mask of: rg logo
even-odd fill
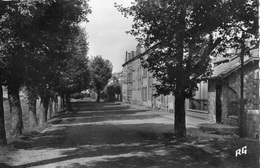
[[[247,146],[244,146],[243,148],[236,150],[235,158],[236,157],[239,155],[247,154]]]

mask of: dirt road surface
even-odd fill
[[[74,102],[74,111],[63,113],[51,121],[52,126],[41,132],[33,132],[21,138],[13,144],[18,150],[12,154],[11,159],[1,166],[25,168],[29,167],[58,168],[83,168],[87,167],[108,168],[148,167],[155,168],[159,167],[174,168],[188,167],[193,168],[224,167],[242,167],[246,166],[253,167],[254,163],[244,162],[240,162],[234,155],[234,146],[225,144],[225,141],[218,141],[210,139],[197,141],[199,139],[178,139],[173,137],[173,120],[168,119],[152,113],[146,109],[136,109],[117,103]],[[242,157],[246,160],[254,155],[250,154]]]

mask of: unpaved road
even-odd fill
[[[12,167],[19,167],[23,168],[28,167],[59,168],[74,168],[95,167],[99,168],[134,167],[138,168],[143,167],[167,167],[171,168],[178,167],[206,167],[240,167],[240,162],[236,160],[229,151],[233,146],[226,146],[225,149],[210,142],[205,143],[196,141],[189,141],[174,139],[172,134],[173,128],[173,121],[150,112],[143,108],[135,109],[127,106],[114,103],[75,102],[74,105],[74,111],[64,113],[51,121],[52,126],[40,133],[35,132],[25,136],[20,140],[15,142],[14,146],[19,149],[13,154],[12,159],[6,163]],[[211,145],[214,144],[214,149]]]

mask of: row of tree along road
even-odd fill
[[[22,110],[19,95],[19,91],[21,87],[25,87],[28,99],[28,118],[30,127],[34,127],[37,125],[45,125],[48,118],[47,116],[49,107],[57,103],[57,98],[59,95],[63,99],[69,100],[71,94],[76,93],[91,87],[91,86],[99,92],[102,88],[102,86],[107,84],[109,78],[111,78],[112,68],[112,64],[107,60],[103,60],[101,56],[97,56],[92,59],[87,58],[88,49],[87,34],[83,28],[78,25],[82,22],[87,22],[87,16],[91,11],[87,1],[83,0],[73,0],[69,1],[55,0],[22,0],[20,1],[1,1],[0,4],[0,98],[0,147],[7,144],[6,138],[5,121],[3,103],[3,86],[7,87],[11,118],[11,127],[10,134],[13,138],[21,135],[23,130]],[[40,101],[40,109],[36,117],[36,104],[38,98]],[[55,113],[58,108],[54,108]],[[67,105],[69,105],[69,101],[67,101]]]
[[[101,92],[107,84],[107,80],[111,78],[112,64],[98,56],[90,60],[86,57],[88,50],[88,43],[86,37],[86,32],[77,24],[87,20],[87,16],[91,11],[87,0],[73,0],[69,1],[55,0],[23,0],[19,1],[0,1],[0,84],[7,87],[12,123],[11,136],[16,137],[22,134],[22,113],[19,98],[19,88],[25,86],[28,92],[30,125],[43,124],[47,122],[47,111],[50,99],[55,102],[58,93],[62,98],[64,94],[69,100],[69,95],[93,86],[98,95],[98,101]],[[244,55],[248,55],[253,47],[259,45],[258,22],[258,0],[213,0],[209,1],[203,0],[136,0],[130,8],[115,4],[116,8],[125,16],[133,17],[133,26],[129,33],[137,38],[140,44],[148,48],[144,54],[150,55],[143,62],[143,66],[149,70],[161,83],[157,88],[157,94],[166,94],[173,93],[175,97],[175,131],[177,136],[186,136],[185,113],[184,103],[186,98],[193,97],[197,88],[197,83],[204,81],[211,75],[210,59],[219,54],[227,55],[227,50],[234,49],[240,52],[242,63]],[[2,87],[0,87],[0,145],[6,145],[6,135],[5,131]],[[35,105],[37,97],[41,99],[41,108],[38,123],[36,119]],[[243,128],[243,110],[240,117],[241,121],[240,126]],[[243,104],[243,92],[241,88],[241,101]],[[240,134],[244,134],[243,129]]]

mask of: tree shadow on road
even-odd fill
[[[257,163],[252,161],[256,158],[257,153],[251,152],[243,158],[234,158],[234,151],[239,145],[231,146],[235,143],[230,143],[230,139],[228,145],[226,140],[221,141],[214,139],[204,140],[200,141],[196,138],[179,139],[175,137],[173,133],[169,132],[170,126],[167,133],[149,131],[148,128],[153,131],[153,127],[165,127],[165,124],[139,124],[137,125],[125,125],[119,128],[115,126],[100,126],[96,126],[98,130],[103,129],[107,133],[93,137],[93,131],[88,131],[89,137],[73,139],[68,139],[64,143],[64,139],[58,143],[53,144],[48,142],[59,142],[59,138],[60,137],[49,137],[41,136],[38,142],[36,140],[34,145],[30,143],[30,148],[37,148],[35,149],[48,148],[63,149],[58,158],[51,158],[17,166],[18,167],[24,167],[37,166],[60,163],[67,161],[70,161],[69,167],[147,167],[151,166],[158,167],[223,167],[252,167],[254,168]],[[68,130],[71,132],[75,132],[75,130],[86,130],[91,128],[88,126],[82,126]],[[116,134],[126,132],[123,137],[117,137]],[[254,143],[247,144],[249,149],[252,149]],[[131,126],[132,130],[126,129]],[[136,131],[135,128],[141,128]],[[109,137],[107,140],[104,136]],[[56,135],[58,132],[52,133]]]
[[[216,136],[208,136],[208,138],[203,138],[196,134],[197,136],[192,135],[191,132],[195,132],[194,128],[187,128],[188,137],[184,139],[176,138],[173,133],[173,123],[164,118],[146,113],[147,111],[135,109],[126,111],[127,108],[122,111],[101,111],[96,113],[90,109],[86,112],[82,111],[74,111],[64,114],[54,122],[52,127],[48,128],[45,132],[25,135],[25,137],[13,143],[17,149],[43,151],[50,157],[42,158],[34,158],[33,161],[29,161],[16,166],[22,168],[36,166],[63,167],[109,167],[113,168],[118,167],[181,167],[198,167],[202,168],[215,167],[229,167],[233,168],[246,167],[255,167],[256,162],[252,162],[258,155],[258,150],[253,150],[257,142],[247,143],[248,147],[248,155],[237,158],[234,155],[235,150],[245,144],[242,142],[235,145],[238,139],[217,139]],[[58,154],[53,155],[53,150],[58,150]],[[105,103],[104,106],[110,106]]]
[[[174,137],[169,138],[167,134],[146,131],[144,128],[151,128],[151,124],[141,124],[139,125],[135,125],[133,129],[140,128],[137,132],[129,130],[127,134],[122,137],[116,139],[116,140],[111,137],[105,140],[101,135],[95,142],[93,141],[88,144],[87,139],[77,141],[76,147],[73,141],[68,142],[65,146],[56,146],[56,148],[62,147],[63,150],[58,158],[54,158],[38,161],[17,166],[18,167],[25,167],[38,166],[59,163],[65,161],[72,161],[68,167],[145,167],[153,166],[164,167],[170,167],[174,166],[183,167],[198,167],[209,167],[210,164],[217,163],[215,158],[209,153],[193,145],[185,140],[180,140]],[[129,125],[121,130],[112,126],[106,130],[110,133],[105,135],[106,137],[119,131],[125,131],[125,130]],[[157,125],[157,124],[152,127],[163,127],[163,125]],[[88,128],[80,128],[84,130]],[[117,129],[113,133],[113,129]],[[209,161],[205,163],[205,159]]]

